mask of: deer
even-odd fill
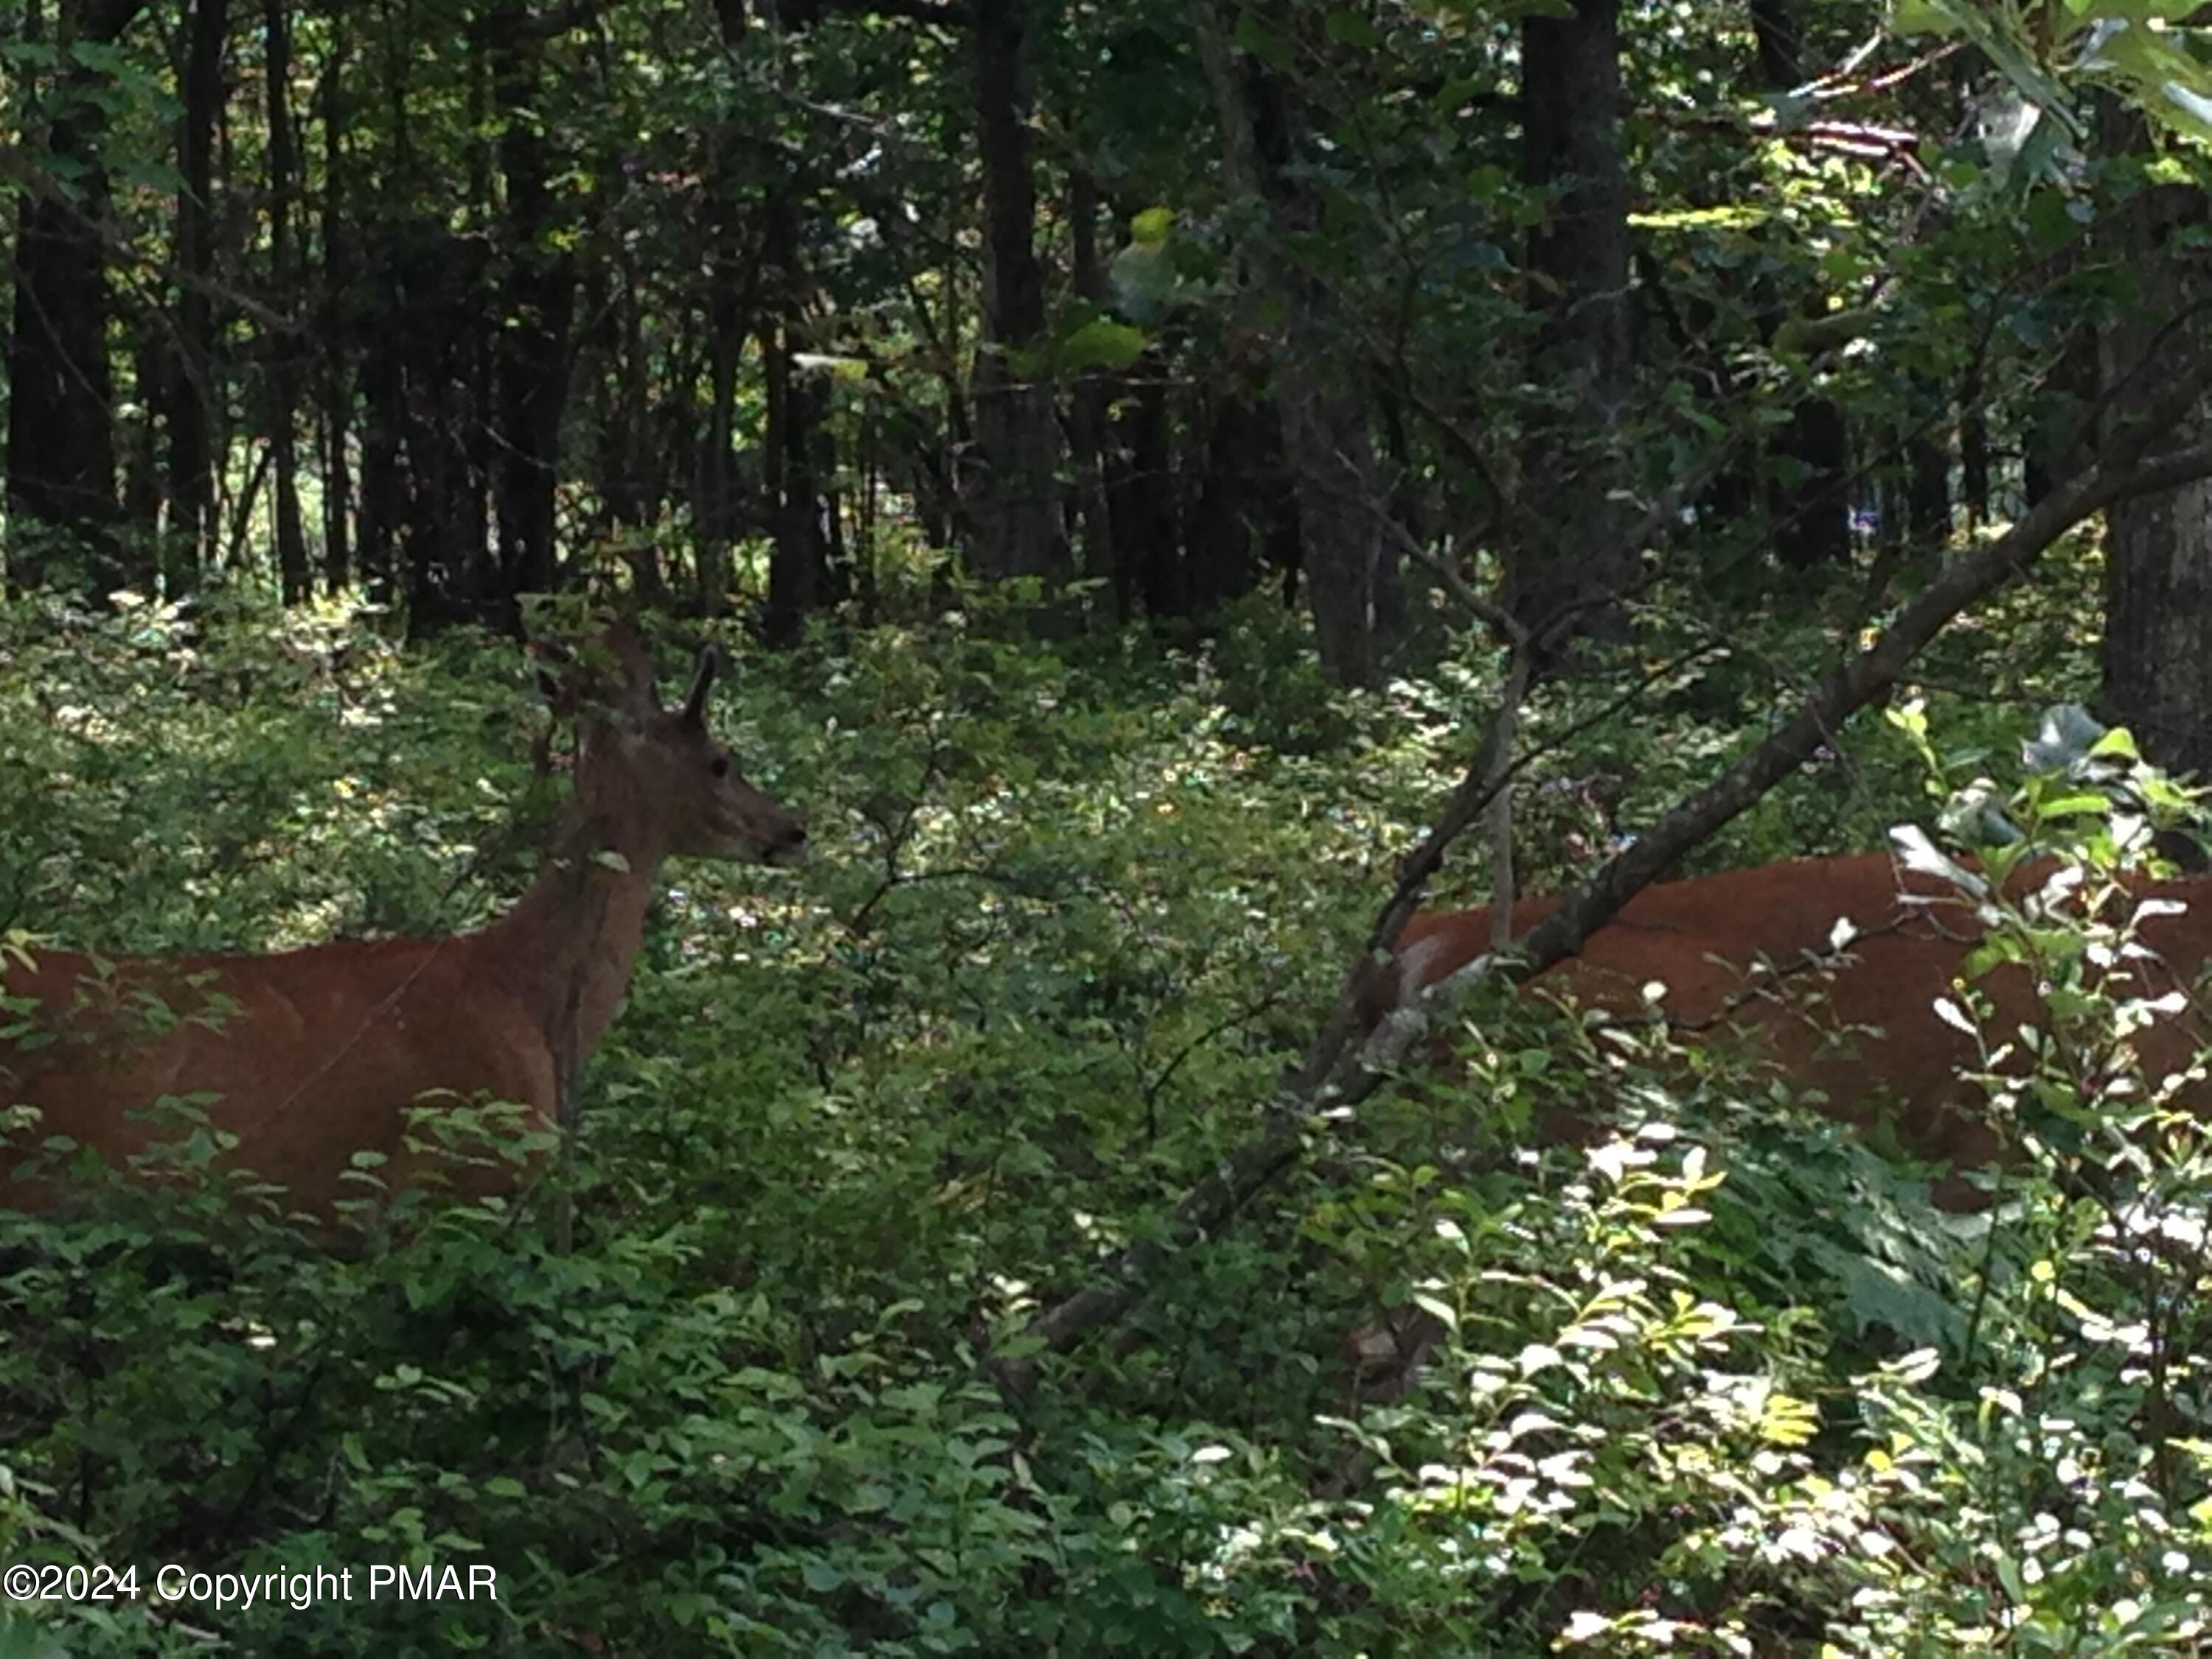
[[[1913,1158],[1963,1173],[2003,1161],[2004,1139],[1983,1110],[1984,1091],[1962,1075],[1981,1064],[1975,1037],[1937,1009],[1962,1007],[1959,989],[1985,930],[1948,878],[1876,854],[1791,861],[1655,884],[1643,890],[1571,957],[1531,982],[1613,1019],[1663,1018],[1692,1038],[1733,1031],[1765,1066],[1802,1089],[1817,1090],[1824,1113],[1860,1130],[1884,1129]],[[2134,996],[2186,995],[2212,952],[2212,880],[2132,880],[2126,891],[2142,908],[2138,942],[2152,954],[2123,962]],[[1383,982],[1382,1002],[1400,1005],[1493,951],[1491,909],[1416,913],[1400,933]],[[1992,1005],[1986,1034],[1993,1047],[2012,1041],[2020,1025],[2041,1023],[2035,988],[2023,966],[2008,963],[1974,981]],[[2132,1040],[2151,1084],[2188,1068],[2202,1044],[2189,1021],[2158,1018]],[[1536,1139],[1547,1144],[1587,1139],[1590,1126],[1577,1113],[1562,1109],[1534,1127]],[[1947,1209],[1975,1208],[1986,1202],[1975,1184],[1955,1173],[1937,1182],[1933,1195]],[[1510,936],[1524,937],[1558,908],[1557,897],[1530,897],[1514,905]],[[2008,890],[2016,896],[2047,878],[2049,866],[2033,864],[2015,873]],[[1655,1007],[1646,988],[1665,988]]]
[[[331,1218],[341,1197],[364,1194],[354,1170],[356,1152],[383,1154],[377,1175],[393,1193],[420,1182],[434,1157],[409,1144],[413,1109],[490,1101],[519,1105],[532,1128],[563,1127],[578,1074],[614,1018],[632,977],[660,866],[672,855],[785,866],[803,855],[807,836],[800,817],[750,784],[708,725],[708,700],[722,659],[708,647],[679,706],[662,708],[650,659],[627,626],[616,624],[595,653],[602,669],[546,680],[556,715],[576,720],[574,788],[543,872],[514,906],[483,928],[441,937],[332,942],[270,955],[196,955],[118,960],[62,949],[10,953],[0,969],[0,1104],[37,1108],[37,1137],[63,1135],[119,1168],[165,1135],[141,1110],[164,1097],[206,1101],[207,1121],[227,1146],[219,1160],[283,1188],[295,1208]],[[36,1139],[18,1134],[0,1146],[0,1205],[48,1212],[65,1200],[64,1182],[21,1175]],[[512,1165],[465,1170],[452,1184],[472,1196],[513,1187],[522,1172]]]
[[[1954,1213],[1986,1210],[1990,1194],[1972,1173],[2003,1162],[2008,1149],[1970,1073],[1983,1064],[1973,1035],[1936,1012],[1939,1001],[1954,1007],[1986,930],[1952,878],[1876,854],[1795,860],[1660,884],[1644,889],[1580,949],[1523,988],[1536,995],[1556,994],[1606,1019],[1642,1023],[1657,1017],[1692,1040],[1743,1042],[1754,1061],[1802,1091],[1831,1118],[1862,1131],[1885,1131],[1908,1156],[1949,1169],[1929,1184],[1930,1200]],[[2139,908],[2136,941],[2150,953],[2122,961],[2130,994],[2147,999],[2187,992],[2212,953],[2212,879],[2130,880],[2124,892]],[[1370,1025],[1496,951],[1492,908],[1415,913],[1402,928],[1365,1014]],[[1396,1304],[1344,1334],[1340,1352],[1348,1406],[1401,1399],[1446,1334],[1437,1317],[1413,1304]],[[1995,1048],[2041,1014],[2037,989],[2021,964],[2008,963],[1973,981],[1990,1003],[1986,1036]],[[2191,1067],[2203,1044],[2191,1023],[2160,1018],[2132,1038],[2144,1077],[2154,1085]],[[1581,1109],[1561,1105],[1530,1127],[1536,1145],[1589,1144],[1598,1128]],[[1559,908],[1558,896],[1533,896],[1513,905],[1509,937],[1524,938]],[[2015,900],[2047,879],[2052,866],[2036,862],[2014,872],[2005,892]]]

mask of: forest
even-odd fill
[[[2212,1036],[2196,993],[2212,947],[2203,788],[2212,724],[2212,8],[2163,0],[9,0],[0,32],[0,1654],[2091,1655],[2212,1652]]]

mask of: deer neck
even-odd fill
[[[545,1036],[558,1073],[567,1079],[593,1051],[624,997],[641,943],[657,869],[667,849],[645,823],[617,811],[591,811],[579,804],[566,816],[544,870],[519,902],[483,936],[510,983],[517,988]]]

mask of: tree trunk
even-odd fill
[[[114,535],[118,512],[111,370],[106,339],[109,304],[105,244],[111,198],[103,157],[105,76],[67,52],[71,44],[112,45],[143,8],[143,0],[76,0],[59,8],[56,30],[68,70],[58,114],[46,129],[41,173],[72,180],[70,198],[52,191],[23,191],[15,257],[15,306],[6,356],[9,407],[6,474],[11,580],[21,587],[41,585],[61,568],[51,534],[74,538],[84,556],[86,587],[100,595],[131,577]]]
[[[1553,533],[1540,544],[1516,545],[1509,559],[1507,596],[1511,611],[1534,629],[1573,614],[1576,631],[1619,635],[1625,624],[1613,598],[1633,586],[1639,571],[1638,550],[1626,544],[1626,517],[1613,496],[1623,480],[1620,424],[1634,367],[1628,297],[1628,186],[1617,143],[1620,90],[1617,0],[1573,0],[1572,16],[1527,16],[1522,25],[1524,179],[1534,191],[1553,198],[1549,215],[1528,239],[1528,262],[1548,301],[1528,370],[1532,382],[1560,394],[1555,413],[1533,430],[1522,469],[1529,499],[1541,502]]]
[[[164,335],[151,318],[142,314],[126,319],[125,329],[133,343],[131,356],[137,416],[125,424],[121,450],[122,481],[121,529],[134,547],[157,547],[163,493],[159,447],[158,413],[164,405],[162,386],[166,355],[161,343]]]
[[[459,234],[441,219],[407,220],[386,232],[375,326],[385,331],[389,346],[370,354],[371,362],[388,355],[398,359],[400,434],[405,464],[395,472],[401,516],[400,561],[404,568],[410,633],[416,637],[459,620],[512,628],[517,616],[488,544],[485,471],[480,434],[488,423],[483,393],[482,319],[489,308],[482,240]]]
[[[1080,526],[1083,575],[1113,592],[1115,551],[1105,484],[1104,463],[1111,382],[1106,370],[1093,367],[1081,372],[1071,397],[1068,426],[1075,515]],[[1095,175],[1079,168],[1072,176],[1070,197],[1073,288],[1079,300],[1101,315],[1106,302],[1106,283],[1097,246],[1097,223],[1103,204]]]
[[[805,313],[799,219],[795,200],[788,188],[779,191],[769,203],[762,266],[763,325],[761,339],[765,374],[767,426],[763,441],[766,501],[770,518],[772,546],[764,635],[772,645],[795,645],[811,617],[827,598],[825,546],[817,471],[819,394],[793,362]]]
[[[1783,564],[1797,570],[1848,563],[1852,555],[1850,488],[1850,433],[1844,412],[1833,399],[1811,394],[1796,404],[1788,426],[1767,446],[1768,501],[1773,541]],[[1752,0],[1751,13],[1757,52],[1756,84],[1764,93],[1784,94],[1805,82],[1803,9],[1801,0]],[[1817,297],[1807,307],[1808,315],[1821,315],[1822,303]]]
[[[574,258],[555,245],[550,151],[536,108],[544,24],[526,3],[504,4],[486,19],[494,101],[501,121],[497,157],[504,184],[504,219],[500,235],[504,269],[491,368],[498,436],[489,459],[496,504],[500,599],[551,590],[556,580],[555,518],[561,428],[568,398],[574,285]]]
[[[1233,15],[1223,0],[1194,9],[1198,45],[1222,131],[1225,173],[1233,190],[1266,202],[1273,233],[1243,252],[1257,283],[1279,306],[1286,321],[1277,356],[1276,393],[1303,541],[1302,558],[1323,670],[1340,685],[1374,684],[1404,630],[1405,611],[1395,544],[1384,532],[1384,504],[1376,489],[1359,362],[1346,354],[1346,337],[1324,286],[1291,264],[1280,250],[1317,224],[1317,207],[1291,167],[1300,145],[1289,90],[1264,64],[1231,47]]]
[[[298,396],[298,330],[282,323],[270,335],[270,436],[274,469],[276,535],[283,599],[288,605],[303,603],[311,596],[312,586],[299,498],[295,426]],[[296,175],[295,143],[289,104],[290,49],[286,0],[264,0],[264,20],[269,134],[268,146],[270,237],[270,293],[273,310],[283,310],[293,302],[295,277],[291,223]]]
[[[1187,613],[1173,485],[1174,475],[1164,379],[1158,362],[1148,354],[1122,392],[1112,423],[1112,453],[1107,465],[1107,499],[1115,547],[1115,591],[1118,612],[1126,619],[1140,608],[1156,621]]]
[[[1046,319],[1042,268],[1035,253],[1036,217],[1029,79],[1030,0],[976,0],[971,10],[975,47],[973,92],[983,178],[984,222],[982,334],[974,375],[974,465],[966,492],[973,568],[992,579],[1037,578],[1049,592],[1070,574],[1057,494],[1058,428],[1051,385],[1012,355],[1035,352],[1043,344]],[[1057,608],[1048,605],[1036,620],[1048,629],[1057,626]]]
[[[1921,553],[1939,551],[1947,545],[1952,531],[1949,489],[1950,454],[1939,432],[1915,436],[1906,445],[1908,461],[1907,516],[1910,536]]]
[[[180,188],[176,215],[175,255],[179,290],[172,369],[167,377],[170,539],[167,574],[173,590],[187,590],[214,556],[219,531],[215,507],[210,413],[216,397],[212,225],[213,146],[225,94],[222,64],[228,27],[228,0],[192,0],[177,139]]]
[[[1776,547],[1784,564],[1798,570],[1848,563],[1851,555],[1849,430],[1842,409],[1832,399],[1815,396],[1799,403],[1770,453],[1770,471],[1777,457],[1784,464],[1771,483],[1770,513],[1774,521]]]
[[[334,3],[325,20],[331,40],[330,54],[323,67],[320,93],[325,160],[321,220],[324,290],[321,306],[320,400],[322,407],[323,500],[323,579],[326,592],[336,596],[353,577],[349,529],[352,483],[349,449],[350,402],[348,344],[350,325],[344,299],[349,281],[343,112],[342,92],[346,43],[343,8]]]
[[[2106,714],[2132,730],[2143,753],[2166,768],[2200,772],[2212,767],[2212,481],[2199,480],[2173,490],[2127,501],[2107,509],[2106,631],[2101,656]],[[2187,185],[2164,185],[2145,191],[2122,210],[2113,234],[2120,260],[2140,283],[2140,295],[2108,329],[2100,350],[2103,384],[2118,388],[2109,414],[2115,430],[2140,417],[2141,386],[2156,375],[2134,374],[2170,319],[2212,295],[2212,275],[2191,242],[2211,219],[2204,193]],[[2212,422],[2212,400],[2201,400],[2183,429],[2168,434],[2174,444],[2191,442]]]
[[[404,423],[404,379],[397,350],[389,348],[367,351],[363,365],[364,428],[358,544],[360,571],[369,600],[389,605],[400,591],[397,551],[404,513],[404,483],[400,473],[399,455]]]
[[[1757,58],[1757,82],[1762,89],[1778,92],[1790,91],[1803,82],[1803,34],[1798,0],[1749,0]]]

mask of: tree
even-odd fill
[[[1036,196],[1030,134],[1032,0],[977,0],[973,10],[974,101],[983,185],[982,333],[974,379],[975,455],[966,493],[975,568],[994,578],[1031,577],[1055,586],[1070,571],[1055,478],[1059,450],[1053,387],[1035,365],[1045,333],[1044,271],[1035,251]]]
[[[1377,487],[1358,339],[1325,284],[1299,266],[1291,245],[1320,228],[1319,206],[1297,167],[1304,129],[1294,92],[1279,67],[1235,45],[1237,26],[1229,9],[1216,3],[1194,9],[1194,27],[1221,132],[1224,176],[1257,222],[1243,249],[1256,289],[1282,319],[1273,387],[1281,421],[1283,452],[1296,495],[1305,580],[1322,666],[1340,684],[1366,685],[1378,679],[1407,623],[1396,547],[1382,524],[1383,495]],[[1244,33],[1254,43],[1286,43],[1295,37],[1279,14]]]
[[[2167,767],[2199,773],[2212,769],[2212,483],[2200,479],[2167,492],[2115,504],[2107,513],[2104,639],[2100,656],[2106,717],[2131,729],[2145,753]],[[2193,184],[2149,186],[2124,205],[2111,246],[2138,287],[2104,332],[2100,350],[2103,383],[2113,388],[2106,417],[2108,428],[2141,418],[2148,377],[2131,370],[2158,350],[2176,324],[2212,298],[2212,267],[2208,267],[2206,233],[2212,226],[2203,191]],[[2203,431],[2209,406],[2200,400],[2176,436]]]
[[[15,246],[15,305],[6,358],[9,393],[7,490],[11,523],[10,570],[19,586],[40,585],[58,551],[46,532],[72,538],[83,553],[89,587],[101,592],[129,575],[113,534],[118,512],[112,408],[113,378],[107,350],[110,186],[102,144],[112,84],[100,64],[145,7],[143,0],[59,0],[52,23],[61,69],[52,85],[43,133],[42,179],[23,196]]]
[[[1523,180],[1544,200],[1543,219],[1529,236],[1527,268],[1540,286],[1541,316],[1529,366],[1530,379],[1550,398],[1553,413],[1532,433],[1523,471],[1531,496],[1554,504],[1546,540],[1524,540],[1514,549],[1506,603],[1526,627],[1546,628],[1561,615],[1578,611],[1586,628],[1618,633],[1623,621],[1616,605],[1634,584],[1640,550],[1622,539],[1627,521],[1616,498],[1625,476],[1620,450],[1633,368],[1628,288],[1627,184],[1618,142],[1620,96],[1618,0],[1575,0],[1571,16],[1530,14],[1522,27]]]

